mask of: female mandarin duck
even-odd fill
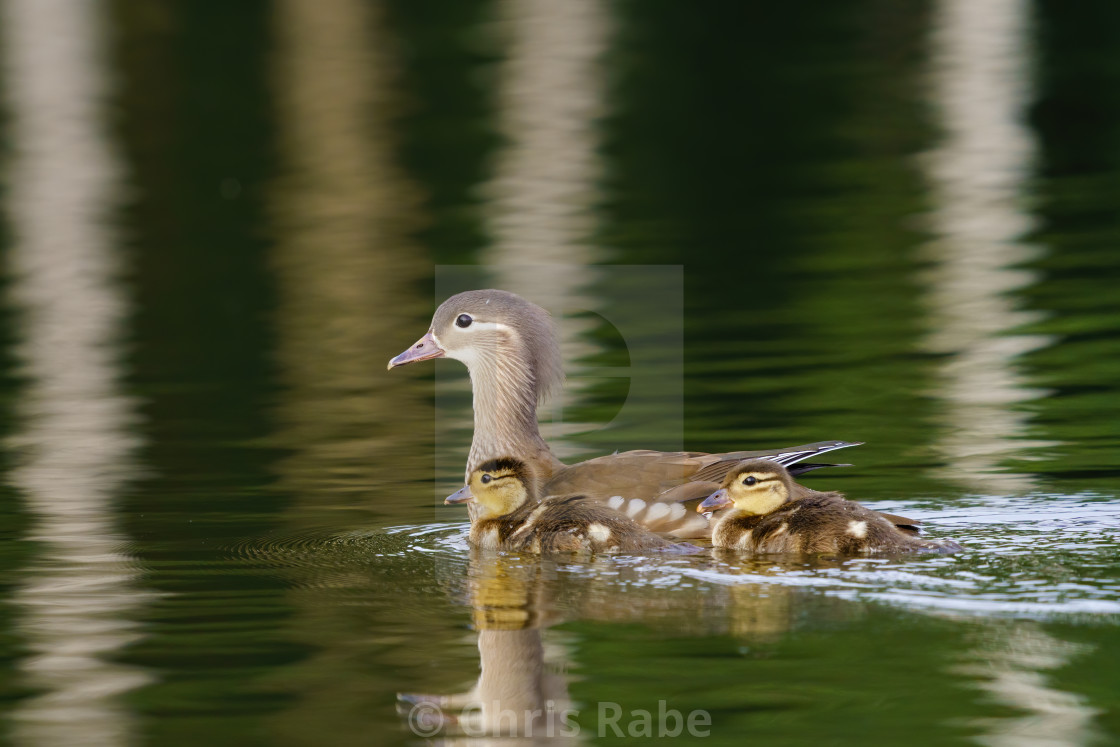
[[[543,554],[581,552],[603,553],[632,552],[691,547],[674,545],[638,524],[628,517],[584,496],[576,495],[550,496],[538,501],[535,496],[536,479],[527,463],[511,458],[499,458],[485,463],[471,473],[468,485],[444,501],[449,504],[471,503],[476,507],[471,516],[470,543],[483,548]]]
[[[835,440],[782,449],[711,454],[696,452],[625,451],[567,466],[556,458],[539,433],[536,410],[539,403],[562,384],[561,352],[549,313],[514,293],[496,289],[463,292],[448,299],[435,312],[429,331],[408,349],[388,362],[390,369],[415,362],[445,357],[461,360],[467,367],[473,386],[475,430],[465,472],[468,477],[482,464],[508,455],[528,465],[543,480],[542,495],[578,493],[620,508],[651,529],[686,537],[706,536],[711,531],[706,518],[683,509],[679,502],[708,496],[732,467],[747,458],[767,458],[789,467],[811,456],[858,444]],[[821,465],[801,464],[791,470],[798,475]]]
[[[963,548],[951,540],[932,541],[918,538],[916,526],[894,523],[884,515],[844,498],[841,493],[813,491],[796,484],[785,468],[771,461],[754,459],[743,462],[728,473],[720,490],[711,495],[698,506],[697,511],[712,511],[730,507],[717,521],[711,534],[714,546],[757,553],[827,553],[850,554],[912,552],[954,552]]]

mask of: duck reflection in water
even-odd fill
[[[529,465],[511,458],[492,459],[471,473],[469,484],[446,500],[450,504],[469,504],[471,511],[471,568],[469,583],[474,625],[478,628],[481,674],[474,688],[464,693],[446,696],[400,695],[411,720],[422,714],[430,723],[412,724],[415,730],[425,731],[445,727],[470,735],[518,736],[574,739],[579,731],[567,694],[566,680],[546,667],[539,615],[541,565],[530,558],[485,554],[496,549],[534,554],[574,556],[653,551],[700,553],[700,549],[683,543],[675,545],[646,529],[627,516],[581,495],[536,498],[538,480]]]
[[[543,603],[542,566],[537,560],[472,548],[468,580],[473,625],[477,629],[481,671],[475,686],[464,692],[447,695],[401,693],[397,710],[409,718],[413,732],[428,735],[442,732],[446,736],[526,738],[526,745],[547,739],[550,744],[580,744],[562,662],[551,661],[561,652],[551,646],[546,652],[541,629],[552,621],[545,619],[548,608]],[[512,744],[506,738],[500,744]]]
[[[562,623],[579,621],[641,626],[674,637],[703,638],[731,635],[748,649],[764,652],[780,642],[793,627],[813,626],[815,620],[849,620],[863,613],[863,607],[843,600],[767,582],[767,578],[797,568],[841,563],[840,559],[806,558],[776,566],[774,559],[729,554],[717,562],[716,570],[734,583],[713,586],[677,584],[669,594],[662,585],[648,583],[651,563],[669,572],[664,564],[709,566],[713,562],[705,556],[653,556],[641,559],[600,556],[569,556],[565,563],[552,558],[471,547],[464,589],[461,575],[449,580],[449,593],[456,595],[465,589],[471,609],[471,623],[476,630],[480,669],[476,682],[467,690],[449,694],[399,693],[398,711],[416,733],[439,734],[445,745],[466,738],[473,744],[578,744],[589,731],[585,714],[596,710],[596,703],[574,702],[569,692],[569,673],[592,664],[579,655],[579,638],[551,628]]]

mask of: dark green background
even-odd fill
[[[454,1],[105,2],[93,3],[77,33],[93,40],[90,128],[111,168],[94,190],[98,214],[56,213],[109,267],[93,286],[123,310],[87,357],[64,357],[34,318],[61,298],[28,280],[27,257],[50,257],[22,227],[27,195],[55,204],[25,181],[47,157],[31,148],[20,108],[36,106],[10,64],[29,39],[9,13],[0,40],[0,258],[5,268],[0,316],[0,516],[0,732],[21,743],[224,744],[388,744],[415,741],[394,711],[396,692],[461,692],[478,674],[461,512],[432,510],[433,492],[453,487],[465,449],[462,391],[434,410],[432,363],[387,373],[383,364],[427,329],[437,266],[484,263],[495,284],[515,265],[565,257],[576,263],[682,267],[684,310],[684,429],[643,412],[644,429],[594,429],[621,410],[626,380],[573,381],[565,411],[589,428],[564,440],[567,454],[673,443],[709,451],[843,439],[868,442],[841,455],[856,467],[815,476],[810,484],[910,512],[969,545],[960,557],[910,562],[752,565],[724,557],[545,566],[536,607],[591,735],[596,701],[712,712],[711,744],[1013,744],[1026,733],[1073,745],[1120,741],[1120,572],[1116,551],[1120,424],[1120,6],[1110,1],[1007,3],[1024,17],[1021,108],[1007,113],[1029,143],[1010,199],[993,214],[1025,221],[996,240],[1011,247],[958,298],[936,284],[956,235],[939,229],[936,160],[952,136],[932,81],[943,2],[862,0],[778,3],[654,0],[604,2],[572,25],[551,24],[561,49],[593,49],[583,83],[594,106],[569,113],[568,134],[535,177],[563,185],[568,164],[581,165],[564,210],[528,189],[497,193],[524,129],[506,87],[518,58],[516,18],[542,12],[542,3]],[[123,621],[125,634],[77,658],[91,685],[70,710],[50,711],[51,697],[87,679],[35,674],[37,658]],[[125,417],[71,437],[37,430],[49,411],[75,412],[111,397]],[[972,348],[930,344],[971,297],[1004,311],[982,322]],[[501,221],[555,216],[571,246],[508,246]],[[626,365],[626,342],[603,323],[582,334],[585,366]],[[953,378],[979,349],[980,373],[1011,377],[1013,402],[983,387],[961,406]],[[94,441],[124,437],[124,473],[52,456]],[[641,291],[590,269],[571,289],[596,310]],[[38,364],[106,374],[106,389],[55,392]],[[51,516],[76,516],[71,499],[96,518],[72,546],[52,529]],[[34,600],[54,578],[71,607],[42,609]],[[65,585],[104,564],[116,582]],[[441,381],[466,378],[458,362],[439,362]],[[113,557],[73,555],[88,539]],[[543,88],[530,94],[555,103],[572,92]],[[52,184],[85,178],[76,160]],[[34,486],[19,467],[42,467]],[[991,453],[961,455],[961,442]]]

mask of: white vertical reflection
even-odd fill
[[[399,485],[402,473],[424,477],[430,464],[419,446],[432,437],[423,431],[432,416],[422,405],[422,382],[415,377],[384,375],[385,342],[415,336],[400,320],[430,314],[430,300],[415,293],[431,263],[410,236],[422,218],[416,187],[397,164],[400,61],[383,4],[359,0],[281,0],[273,4],[269,72],[274,88],[277,158],[281,170],[269,190],[270,217],[276,240],[271,256],[278,296],[274,319],[277,338],[276,353],[283,389],[278,396],[279,430],[274,438],[289,454],[275,465],[282,489],[294,497],[285,518],[302,537],[314,526],[358,525],[369,522],[370,486]],[[269,730],[288,744],[322,744],[326,722],[333,743],[370,742],[370,716],[381,704],[366,703],[385,674],[356,653],[372,634],[365,616],[353,616],[337,591],[377,583],[357,565],[346,571],[291,565],[291,547],[279,550],[297,588],[290,596],[298,611],[288,627],[317,652],[290,670],[287,677],[299,694],[293,705],[269,720]],[[386,500],[376,510],[389,513],[408,508]]]
[[[272,257],[280,296],[276,316],[279,339],[278,355],[285,385],[280,415],[287,428],[283,438],[295,451],[281,466],[286,482],[305,498],[352,505],[361,499],[354,486],[376,483],[375,453],[382,463],[407,460],[411,443],[400,434],[414,431],[404,419],[417,413],[405,405],[414,394],[401,377],[371,377],[401,318],[411,312],[420,318],[425,306],[412,289],[425,270],[425,257],[409,237],[419,222],[417,190],[394,162],[393,120],[399,111],[392,53],[381,6],[358,0],[283,0],[274,5],[275,53],[271,59],[276,93],[278,153],[283,172],[271,189],[271,215],[278,239]]]
[[[120,328],[128,310],[116,281],[120,272],[107,217],[118,195],[118,172],[102,126],[107,73],[99,4],[66,0],[7,0],[0,5],[0,41],[12,155],[8,171],[6,205],[14,240],[9,256],[8,302],[18,314],[21,335],[16,351],[27,385],[18,402],[16,444],[23,458],[9,478],[24,498],[33,523],[28,536],[40,549],[14,599],[21,633],[31,653],[19,663],[38,695],[21,702],[14,712],[14,737],[22,744],[126,744],[133,741],[131,718],[117,696],[147,680],[141,672],[106,661],[111,654],[138,636],[129,619],[140,601],[127,560],[115,550],[124,542],[115,525],[111,502],[132,471],[134,403],[119,391]]]
[[[559,323],[569,377],[576,381],[582,372],[574,362],[593,352],[585,334],[593,321],[563,316],[569,311],[595,309],[595,298],[583,292],[597,277],[591,264],[604,259],[602,251],[590,242],[595,226],[596,183],[600,177],[598,118],[604,110],[605,78],[598,65],[610,37],[609,20],[601,0],[503,0],[499,6],[507,45],[499,79],[498,126],[507,143],[498,155],[494,177],[485,189],[489,199],[489,227],[493,240],[481,259],[492,271],[498,287],[525,294],[552,312]],[[561,431],[585,430],[585,425],[557,423],[542,430],[560,457],[566,456],[563,446],[555,440]]]
[[[1053,638],[1031,622],[1011,625],[996,624],[983,630],[985,638],[970,655],[979,661],[958,667],[959,673],[979,679],[980,686],[999,704],[1020,711],[1023,716],[983,719],[981,723],[987,732],[977,738],[978,742],[989,747],[1072,747],[1099,742],[1100,735],[1093,722],[1096,711],[1088,705],[1083,697],[1056,689],[1049,684],[1046,672],[1066,666],[1075,656],[1086,653],[1087,647]]]
[[[1029,7],[1027,0],[942,0],[935,16],[932,95],[940,111],[945,141],[925,162],[933,186],[935,239],[927,248],[933,263],[927,282],[932,331],[926,340],[930,350],[950,355],[942,369],[940,387],[946,432],[939,445],[953,476],[970,489],[1001,493],[1025,492],[1033,487],[1029,475],[999,472],[999,461],[1020,449],[1043,444],[1026,440],[1027,416],[1015,407],[1044,393],[1026,386],[1014,359],[1049,343],[1047,336],[1013,334],[1016,328],[1035,319],[1031,313],[1017,308],[1010,295],[1036,281],[1036,273],[1018,267],[1037,255],[1037,250],[1020,240],[1032,224],[1022,205],[1034,155],[1034,142],[1022,120],[1030,92]],[[1002,704],[1026,712],[1022,718],[986,720],[987,733],[977,739],[985,745],[1081,745],[1091,740],[1093,712],[1079,697],[1050,687],[1044,672],[1065,665],[1078,649],[1031,626],[996,627],[974,655],[984,663],[963,667],[965,673],[982,676],[981,686]]]
[[[1022,203],[1034,156],[1032,135],[1022,121],[1030,90],[1029,3],[1025,0],[942,0],[936,8],[932,59],[932,94],[944,133],[943,143],[924,160],[933,194],[933,240],[926,249],[932,264],[924,283],[931,320],[926,345],[933,352],[947,354],[936,395],[942,399],[944,434],[939,443],[943,458],[953,465],[950,473],[970,489],[999,493],[1023,492],[1033,487],[1029,475],[1000,472],[1000,461],[1022,449],[1045,444],[1025,440],[1028,417],[1017,407],[1044,394],[1027,386],[1016,367],[1016,357],[1049,344],[1046,336],[1013,334],[1016,328],[1036,318],[1029,312],[1017,308],[1011,294],[1035,282],[1036,274],[1019,266],[1037,255],[1036,249],[1020,240],[1032,223]]]

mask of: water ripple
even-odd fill
[[[923,516],[929,537],[951,536],[966,545],[966,551],[950,556],[842,558],[824,556],[813,558],[772,556],[747,558],[716,550],[692,557],[616,557],[608,559],[554,561],[555,572],[583,584],[594,582],[599,591],[612,587],[618,593],[643,589],[665,595],[706,587],[798,588],[844,599],[871,601],[931,612],[1008,617],[1105,616],[1120,615],[1120,582],[1115,569],[1115,548],[1120,529],[1120,504],[1098,495],[1032,495],[1022,497],[976,496],[939,504],[927,500],[876,504],[877,508]],[[450,556],[466,553],[466,523],[390,527],[382,531],[383,541],[398,543],[396,552],[416,552]]]
[[[744,572],[732,563],[718,562],[710,568],[682,570],[681,574],[719,584],[749,583],[816,588],[827,594],[933,611],[1032,618],[1071,615],[1120,615],[1120,578],[1115,577],[1115,547],[1120,528],[1120,503],[1098,496],[1033,495],[1022,497],[984,496],[964,499],[931,513],[929,501],[882,503],[874,507],[925,516],[929,536],[951,536],[964,544],[967,550],[952,556],[850,559],[809,569],[789,562],[775,562],[762,571]]]
[[[547,576],[560,584],[545,592],[556,596],[559,609],[575,598],[600,600],[629,593],[631,604],[678,606],[700,591],[718,606],[727,589],[751,589],[753,593],[795,589],[843,599],[875,602],[935,613],[1028,618],[1120,615],[1120,581],[1115,562],[1116,539],[1120,533],[1120,503],[1097,496],[1032,495],[1018,498],[979,496],[937,504],[927,500],[870,504],[877,508],[924,517],[927,536],[955,538],[966,546],[965,552],[944,556],[864,557],[859,558],[783,556],[744,557],[711,548],[695,556],[629,556],[547,560]],[[327,588],[346,594],[381,594],[408,579],[409,590],[463,595],[469,552],[466,522],[442,522],[357,530],[308,529],[246,540],[226,547],[228,570],[274,574],[294,588]]]

